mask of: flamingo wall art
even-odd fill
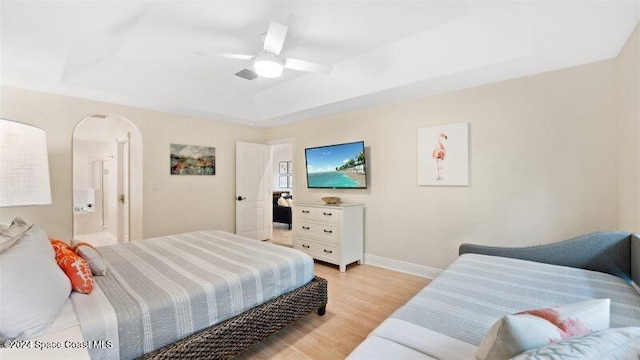
[[[469,140],[468,123],[458,123],[422,128],[418,129],[418,185],[469,186]]]

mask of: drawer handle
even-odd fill
[[[332,216],[332,213],[323,212],[323,215],[328,216]]]
[[[302,247],[304,248],[308,248],[307,249],[311,247],[308,245],[304,245],[303,243]]]
[[[324,233],[332,234],[332,230],[324,230]]]
[[[307,210],[302,210],[302,213],[307,214],[309,214],[311,212]]]
[[[311,229],[309,228],[311,227],[302,226],[302,229],[307,230]]]
[[[324,252],[330,254],[332,254],[334,252],[329,250],[324,249]]]

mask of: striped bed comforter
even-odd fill
[[[207,327],[223,321],[299,287],[311,281],[314,275],[313,260],[305,254],[296,250],[257,241],[222,231],[211,230],[162,237],[98,248],[109,265],[107,275],[93,278],[101,290],[96,295],[104,293],[117,317],[117,334],[119,345],[119,359],[131,359],[174,342]],[[83,316],[79,314],[84,334],[108,334],[110,330],[92,331],[82,321]],[[91,300],[81,299],[85,307]],[[105,358],[97,352],[91,357]]]
[[[583,301],[590,299],[611,298],[611,327],[640,326],[640,295],[624,280],[615,276],[592,271],[507,258],[473,254],[466,254],[459,257],[450,267],[390,317],[400,319],[477,346],[494,323],[502,316],[528,309],[544,308]]]

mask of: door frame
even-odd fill
[[[125,242],[129,242],[131,237],[131,215],[131,200],[130,196],[131,180],[131,156],[130,141],[131,135],[128,131],[125,136],[126,137],[116,139],[117,143],[117,171],[117,196],[118,206],[117,210],[118,216],[118,243]],[[126,231],[126,239],[124,239],[125,235],[125,231],[124,225],[126,216]],[[123,175],[126,170],[126,176]],[[125,159],[126,161],[126,168],[125,167]]]
[[[143,144],[141,132],[136,124],[127,118],[116,113],[102,112],[96,112],[88,115],[79,120],[74,127],[69,140],[70,140],[72,159],[71,174],[72,180],[69,185],[69,190],[72,195],[74,192],[74,171],[78,171],[78,164],[73,159],[73,155],[77,150],[75,146],[75,140],[83,140],[78,138],[78,131],[89,124],[99,122],[106,122],[113,126],[126,128],[130,135],[130,147],[129,151],[130,169],[130,184],[129,188],[130,202],[130,230],[129,237],[131,241],[144,238],[143,209],[143,174],[144,170],[143,151]],[[74,206],[70,206],[69,211],[71,212],[72,224],[72,238],[76,240],[76,235],[77,221],[73,207]],[[113,216],[110,216],[110,224],[115,228],[117,225],[117,210],[111,209]],[[116,162],[117,151],[115,148],[112,153],[113,172],[115,175],[117,165]],[[110,184],[113,183],[114,187],[111,192],[115,193],[117,185],[114,177]],[[108,139],[104,139],[112,144],[116,137],[109,135]],[[110,203],[115,203],[117,200],[114,194],[111,198]],[[117,238],[117,228],[113,234]],[[111,133],[107,129],[104,134]]]
[[[292,159],[294,166],[294,170],[297,163],[295,156],[295,137],[289,137],[287,138],[275,139],[267,141],[267,144],[271,146],[270,156],[273,162],[273,152],[274,146],[279,145],[290,144],[292,152]],[[295,189],[297,182],[295,178],[297,172],[295,170],[292,175],[294,180],[292,186],[289,190],[290,194],[295,195]],[[273,214],[272,216],[272,220],[270,223],[270,238],[273,238]],[[270,186],[270,192],[273,193],[275,187],[275,183]],[[291,229],[293,229],[293,225],[292,223]]]

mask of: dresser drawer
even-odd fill
[[[340,241],[340,231],[339,226],[331,224],[323,223],[319,223],[310,221],[300,220],[295,226],[295,231],[298,235],[307,236],[307,237],[312,236],[321,240],[329,242],[338,244]]]
[[[336,264],[338,264],[340,259],[339,252],[339,247],[336,245],[326,244],[311,240],[298,238],[294,243],[294,248],[304,252],[316,259]]]
[[[308,254],[313,257],[315,257],[316,247],[316,243],[302,239],[296,239],[294,242],[294,248],[298,250],[302,251]]]
[[[316,221],[325,222],[335,223],[339,223],[340,221],[341,210],[339,209],[317,208],[313,210],[315,210],[314,217]]]
[[[316,209],[312,207],[298,206],[295,207],[296,216],[301,219],[309,219],[311,220],[315,218]]]
[[[339,251],[339,247],[335,245],[321,244],[315,243],[316,251],[314,257],[321,260],[335,264],[339,264],[340,260]]]

